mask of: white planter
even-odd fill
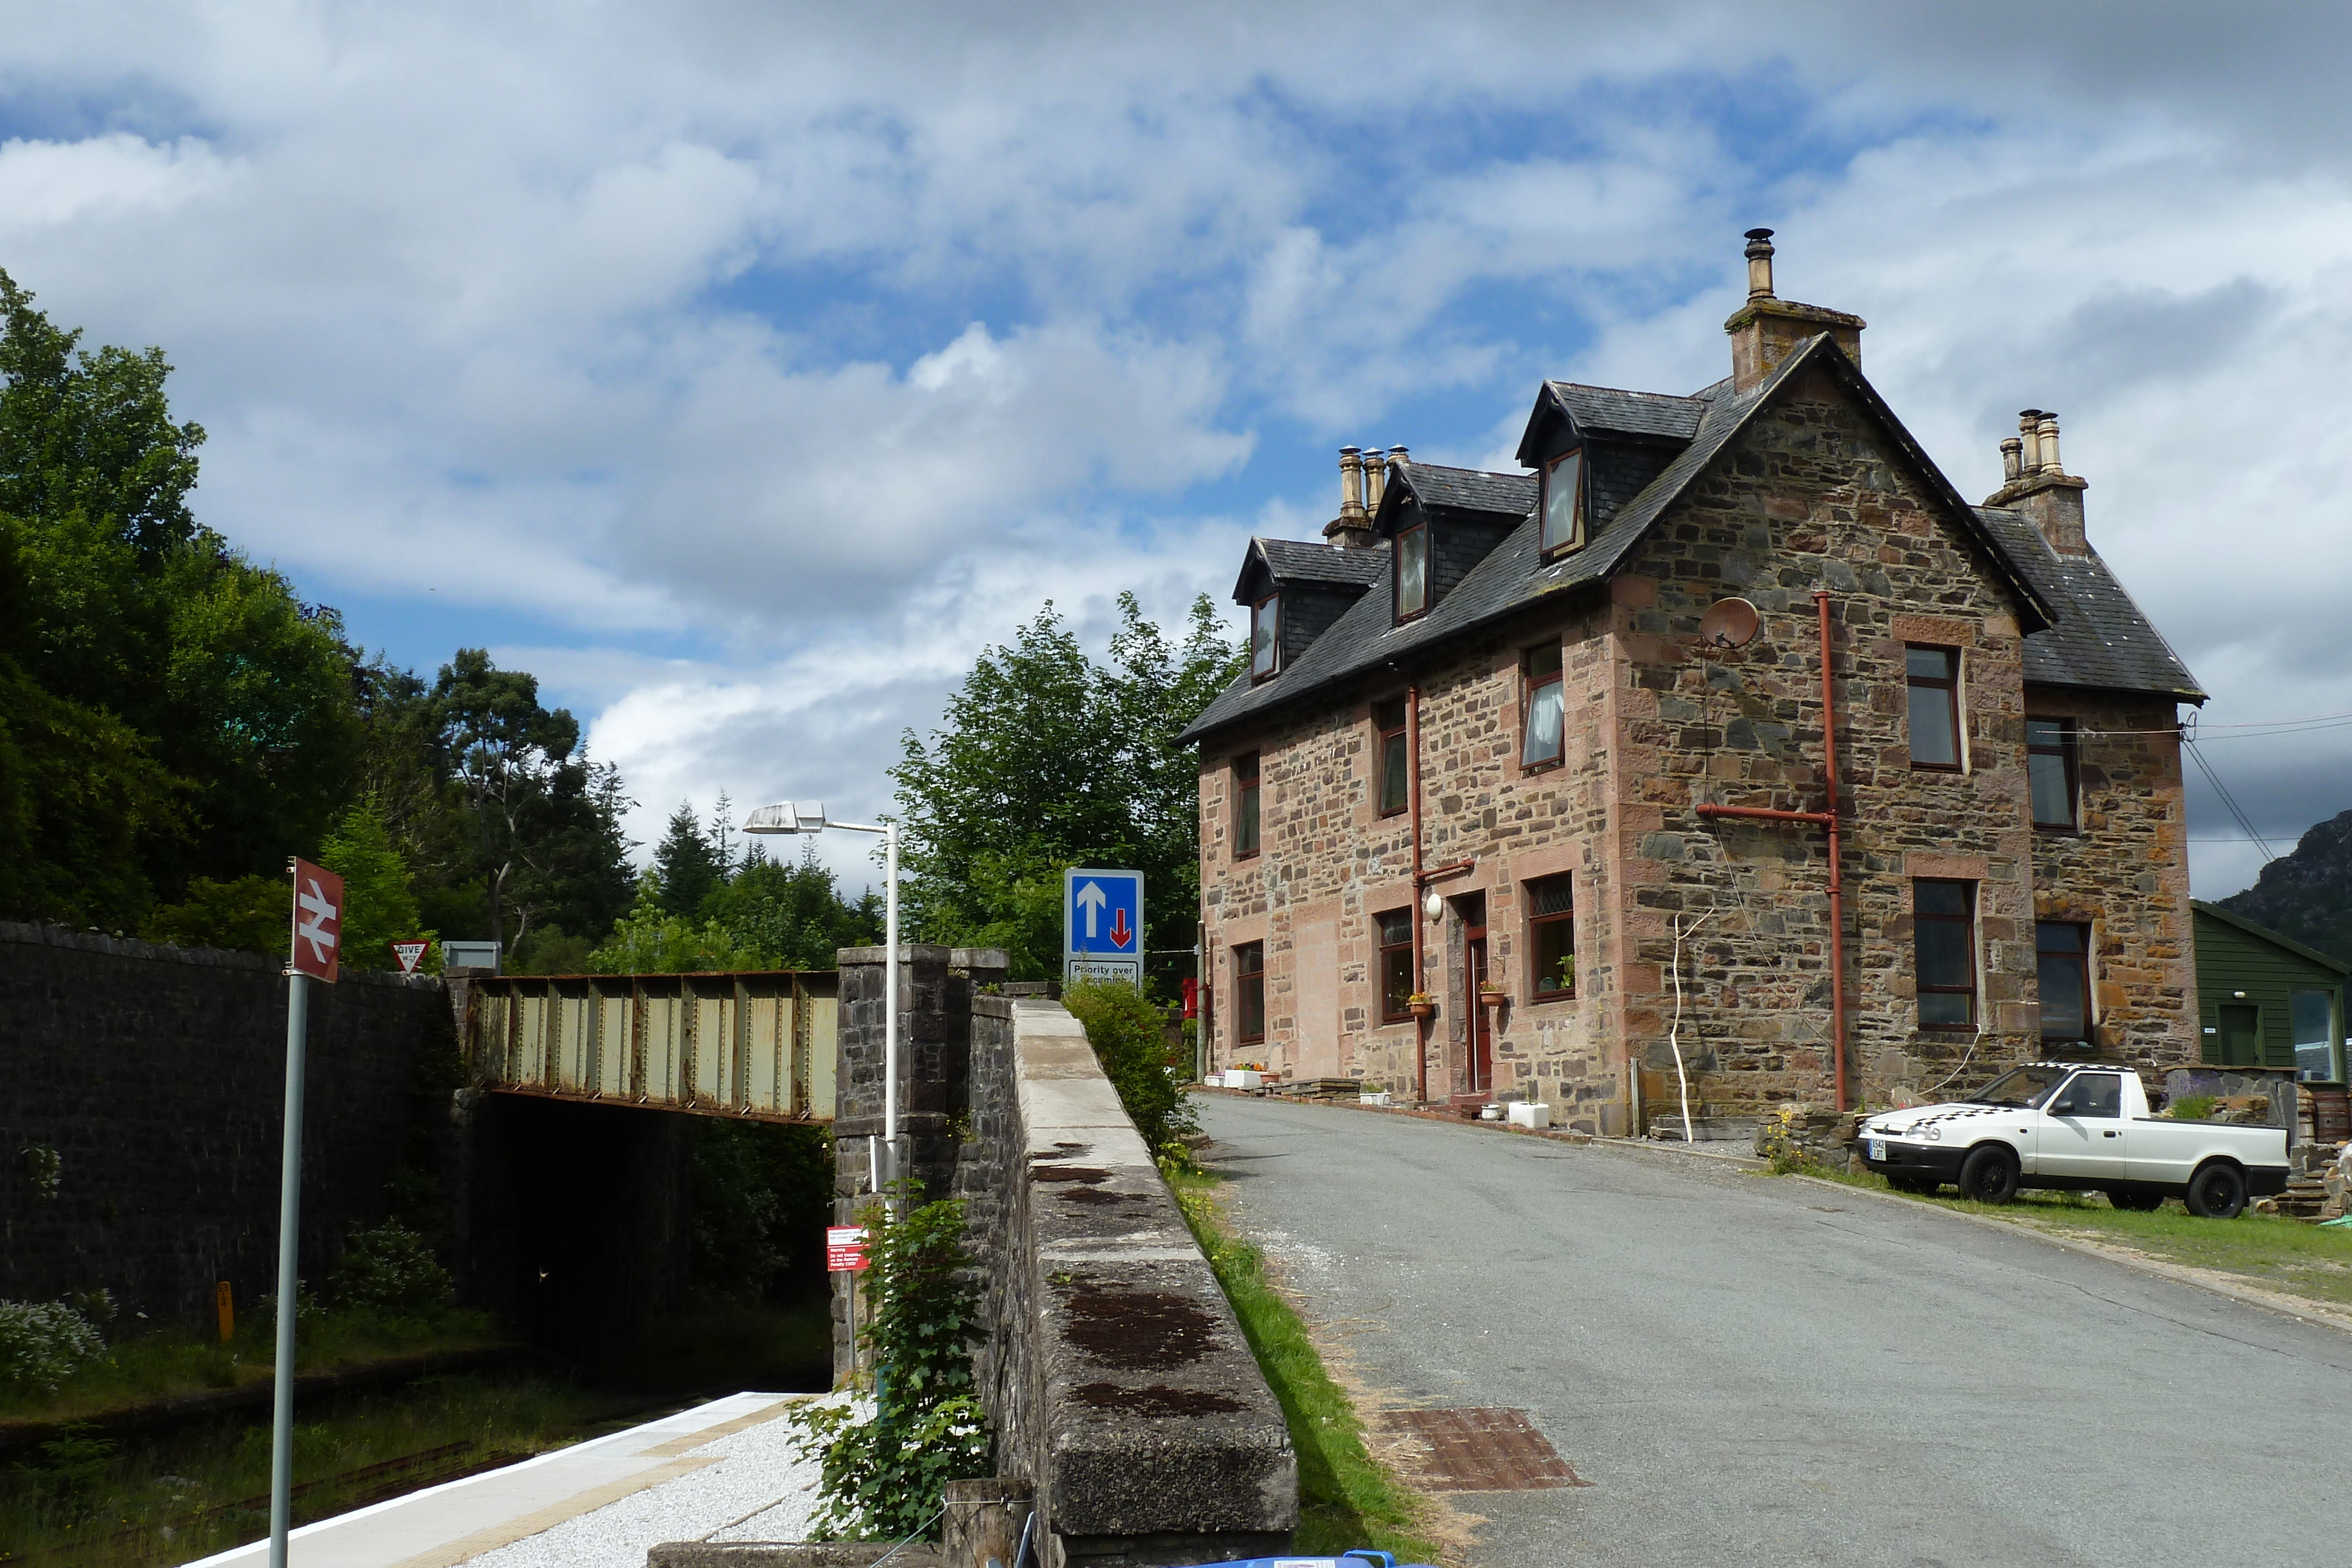
[[[1547,1103],[1511,1103],[1508,1107],[1509,1124],[1533,1129],[1548,1129],[1550,1124],[1550,1108]]]
[[[1226,1070],[1223,1074],[1223,1087],[1228,1089],[1253,1091],[1258,1089],[1263,1082],[1263,1074],[1255,1071],[1235,1070]]]
[[[1489,1103],[1481,1108],[1480,1120],[1493,1122],[1499,1122],[1503,1120],[1504,1107],[1497,1103]]]
[[[1392,1103],[1391,1093],[1386,1092],[1360,1092],[1359,1099],[1360,1104],[1388,1107]]]

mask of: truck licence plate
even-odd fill
[[[1868,1148],[1867,1156],[1870,1160],[1883,1162],[1886,1158],[1885,1141],[1879,1138],[1868,1139]]]

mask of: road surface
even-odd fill
[[[1202,1095],[1197,1101],[1234,1220],[1268,1249],[1281,1279],[1377,1398],[1402,1406],[1522,1408],[1588,1486],[1454,1496],[1480,1525],[1473,1568],[1559,1568],[1564,1564],[1916,1565],[2284,1565],[2342,1562],[2347,1466],[2352,1463],[2352,1337],[1997,1228],[1820,1184],[1752,1175],[1701,1156],[1569,1144],[1332,1108]]]

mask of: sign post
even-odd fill
[[[1104,870],[1072,867],[1065,870],[1065,983],[1087,979],[1118,979],[1141,988],[1143,974],[1143,873],[1134,870]]]
[[[289,862],[294,882],[289,989],[287,1061],[283,1134],[270,1509],[269,1568],[286,1568],[290,1515],[291,1455],[298,1274],[299,1192],[309,981],[313,978],[331,985],[337,979],[344,887],[341,877],[298,858]]]

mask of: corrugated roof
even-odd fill
[[[2036,685],[2171,695],[2183,701],[2202,702],[2206,695],[2182,661],[2096,554],[2084,556],[2062,555],[2053,549],[2029,517],[2011,509],[1979,507],[1975,512],[2000,538],[2004,549],[2059,610],[2054,625],[2024,637],[2022,660],[2026,682]]]

